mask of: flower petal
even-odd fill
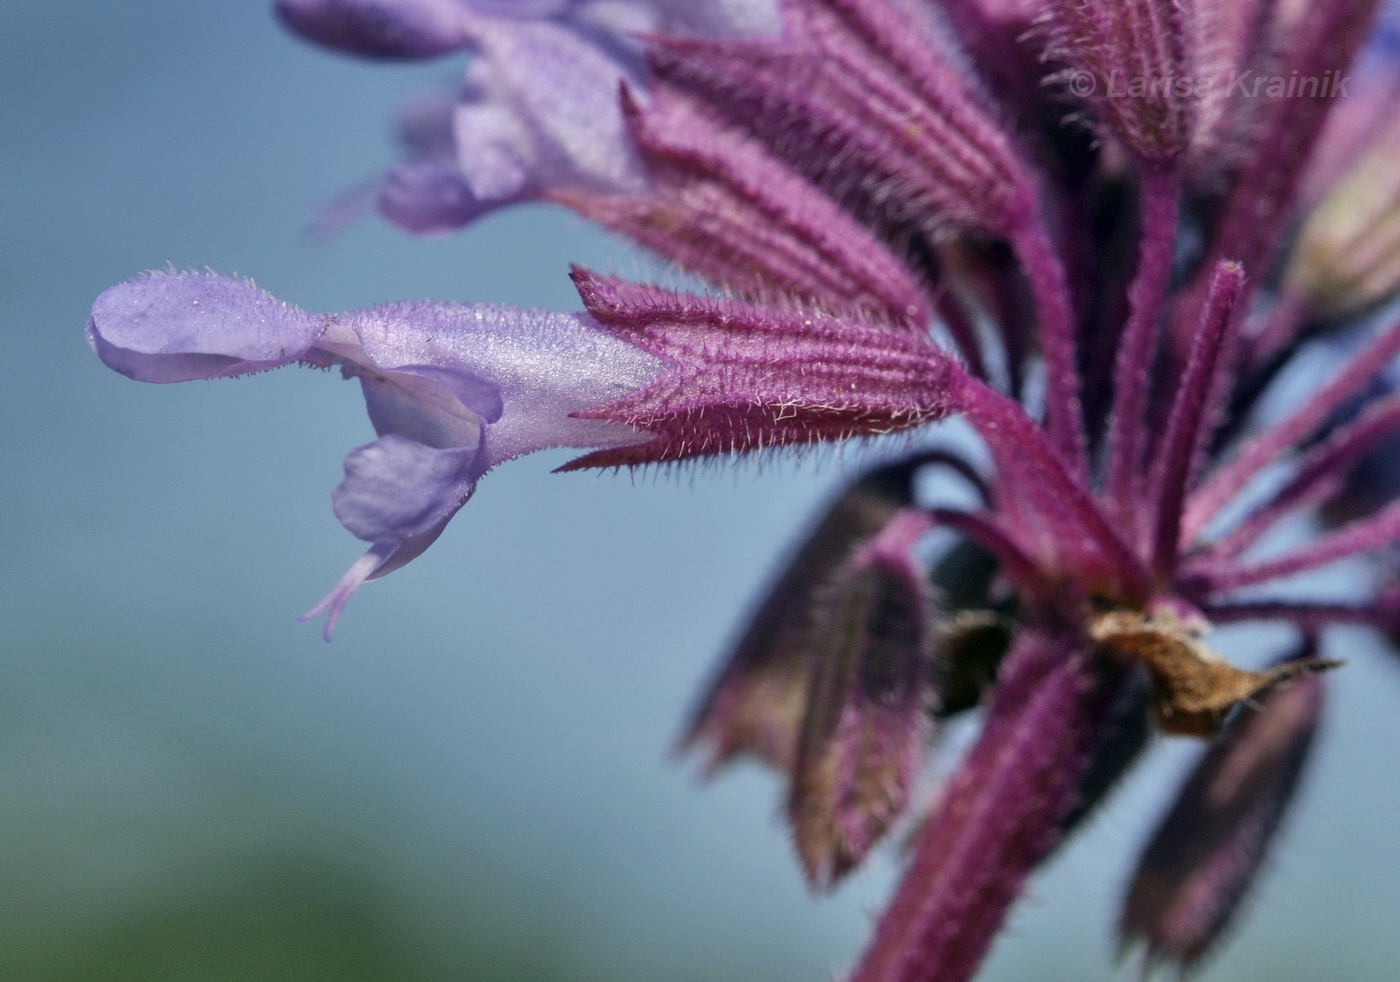
[[[457,166],[416,160],[395,165],[384,177],[378,191],[377,207],[385,218],[409,232],[420,235],[436,235],[455,231],[508,201],[504,200],[484,201],[474,194]]]
[[[617,96],[622,81],[638,82],[638,64],[622,49],[607,50],[583,32],[557,21],[535,21],[477,16],[470,21],[474,44],[481,53],[468,70],[464,100],[455,118],[458,154],[467,185],[477,197],[487,201],[549,188],[588,190],[621,190],[641,186],[640,168],[630,147]]]
[[[349,453],[345,461],[345,478],[332,495],[335,517],[354,535],[377,545],[391,543],[396,545],[442,527],[470,495],[474,487],[473,467],[479,445],[437,449],[396,434],[391,434]]]
[[[400,567],[426,550],[473,491],[477,480],[496,463],[548,447],[614,448],[649,439],[631,427],[601,420],[573,418],[575,413],[625,397],[652,382],[662,370],[663,360],[615,336],[585,315],[424,302],[392,304],[335,315],[313,314],[287,304],[246,282],[212,274],[154,274],[110,289],[96,301],[88,327],[89,342],[110,367],[139,380],[166,382],[237,375],[297,362],[333,368],[361,382],[372,422],[381,439],[348,455],[345,479],[334,494],[335,513],[350,532],[374,544],[309,616],[328,611],[327,635],[345,602],[360,584]]]
[[[107,366],[138,381],[171,382],[234,376],[278,367],[302,357],[325,330],[330,319],[291,306],[246,281],[205,273],[153,273],[108,289],[95,301],[87,327],[88,342]]]
[[[663,369],[662,360],[598,327],[588,316],[480,305],[472,306],[427,302],[404,302],[342,314],[338,325],[353,331],[369,360],[382,371],[408,373],[449,383],[461,402],[491,424],[484,439],[481,473],[504,460],[550,447],[616,447],[644,441],[645,435],[628,427],[572,415],[631,394],[653,381]]]
[[[490,422],[456,395],[449,378],[462,374],[420,365],[418,372],[366,373],[359,376],[371,421],[380,436],[398,435],[435,449],[479,446],[483,422]],[[494,404],[496,418],[500,415],[499,393],[487,383],[463,374],[457,387],[473,395],[476,388],[482,390],[478,397],[481,403]]]

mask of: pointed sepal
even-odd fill
[[[1226,930],[1263,865],[1305,767],[1321,717],[1324,693],[1324,679],[1308,674],[1258,696],[1231,720],[1201,759],[1143,853],[1126,898],[1119,930],[1123,945],[1145,944],[1149,961],[1171,960],[1186,970],[1199,961]]]
[[[924,511],[909,508],[896,514],[884,530],[860,549],[830,587],[818,619],[816,651],[788,801],[788,815],[799,855],[813,888],[827,889],[859,864],[905,810],[932,732],[934,611],[928,572],[913,554],[918,541],[933,523]]]
[[[564,470],[652,463],[897,432],[941,419],[948,413],[951,378],[962,369],[924,338],[862,322],[687,295],[599,276],[576,267],[572,276],[588,309],[599,322],[636,346],[668,360],[669,369],[638,393],[576,414],[580,418],[620,424],[650,433],[653,439],[635,446],[594,452],[565,465]]]
[[[916,457],[872,468],[850,483],[831,503],[785,565],[753,613],[728,658],[695,711],[678,748],[682,752],[705,749],[704,771],[708,776],[741,757],[753,757],[785,774],[792,773],[816,655],[817,605],[840,568],[899,512],[913,502],[913,478],[923,460]]]

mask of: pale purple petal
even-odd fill
[[[339,325],[354,331],[368,358],[381,369],[424,374],[424,367],[437,367],[489,381],[501,398],[500,417],[488,428],[483,451],[488,466],[547,447],[613,447],[641,441],[638,431],[595,420],[574,419],[571,415],[632,393],[655,379],[662,367],[661,360],[601,329],[585,316],[497,307],[408,302],[343,314]],[[486,406],[476,401],[474,410],[488,414]]]
[[[453,119],[460,93],[458,87],[444,87],[427,91],[400,107],[395,120],[396,136],[403,149],[415,160],[451,161],[455,154]]]
[[[379,436],[395,434],[433,448],[479,446],[482,423],[491,422],[458,395],[461,390],[476,397],[478,404],[494,406],[496,419],[501,411],[499,393],[489,384],[471,376],[449,370],[420,367],[418,371],[366,372],[359,375],[371,422]],[[433,377],[434,373],[443,376],[442,381]]]
[[[653,0],[655,6],[667,16],[671,31],[713,36],[756,36],[778,34],[781,28],[778,3],[772,0],[667,0]]]
[[[585,0],[574,5],[572,16],[576,23],[596,28],[632,47],[640,48],[642,36],[653,34],[675,26],[668,23],[658,4],[647,0]],[[708,4],[692,2],[689,6],[704,9]]]
[[[459,157],[468,187],[481,199],[503,198],[533,189],[568,188],[587,190],[627,189],[640,186],[640,169],[630,147],[617,98],[622,81],[638,82],[637,66],[619,50],[610,51],[562,23],[477,16],[471,23],[474,44],[481,54],[468,70],[466,97],[458,112],[455,126]]]
[[[394,433],[351,452],[345,460],[345,478],[332,495],[335,517],[356,537],[375,544],[400,543],[442,527],[464,502],[473,489],[473,466],[478,446],[435,449]]]
[[[577,0],[470,0],[470,5],[474,11],[495,16],[522,19],[541,19],[555,17],[565,14],[572,6],[576,5]]]
[[[511,100],[512,96],[495,78],[495,67],[483,61],[476,61],[469,70],[462,100],[453,113],[453,136],[459,174],[469,193],[477,199],[498,200],[517,196],[526,197],[536,193],[543,182],[534,173],[545,153],[537,137]]]
[[[88,341],[107,366],[138,381],[171,382],[234,376],[279,367],[303,356],[327,327],[329,319],[285,303],[246,281],[205,273],[153,273],[108,289],[95,301],[87,327]]]
[[[457,230],[497,207],[507,203],[510,199],[483,201],[474,194],[456,165],[424,161],[407,161],[392,168],[384,178],[377,195],[377,205],[381,214],[390,221],[410,232],[421,235],[445,234]]]
[[[369,580],[376,580],[422,555],[477,489],[479,446],[436,449],[393,433],[349,453],[344,464],[346,475],[330,498],[340,524],[375,547],[355,561],[325,597],[300,618],[303,623],[326,613],[326,625],[321,634],[328,642],[351,595]]]

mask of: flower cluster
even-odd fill
[[[299,362],[360,380],[378,440],[351,453],[333,503],[342,524],[372,545],[318,608],[331,626],[352,591],[422,553],[495,464],[549,446],[587,449],[567,468],[632,466],[906,432],[954,415],[971,424],[985,450],[919,444],[863,473],[838,495],[773,584],[694,715],[684,740],[715,768],[749,755],[783,775],[796,848],[814,888],[833,886],[902,822],[914,829],[908,867],[852,982],[954,982],[972,977],[1026,879],[1138,759],[1153,729],[1210,741],[1133,874],[1120,927],[1124,941],[1188,967],[1218,940],[1260,868],[1299,779],[1322,711],[1323,629],[1342,623],[1400,632],[1400,595],[1383,562],[1400,537],[1400,506],[1385,463],[1400,424],[1387,373],[1400,350],[1400,323],[1370,331],[1372,316],[1400,292],[1400,185],[1391,162],[1400,132],[1389,109],[1400,75],[1372,43],[1378,0],[1120,0],[754,0],[279,0],[282,19],[305,38],[360,56],[412,59],[471,53],[462,88],[413,106],[401,121],[408,157],[377,186],[380,211],[413,232],[443,232],[522,199],[554,200],[639,243],[706,285],[689,295],[574,269],[582,314],[410,302],[326,316],[304,312],[242,282],[210,274],[156,273],[110,289],[94,305],[88,338],[108,366],[145,382],[224,377]],[[1270,620],[1294,627],[1297,642],[1265,670],[1236,668],[1207,645],[1213,625]],[[915,792],[945,721],[981,708],[980,737],[929,807]],[[1349,351],[1338,369],[1280,414],[1271,396],[1299,354],[1320,346]],[[1376,564],[1369,593],[1343,597],[1311,571],[1361,556]],[[914,479],[933,469],[958,479],[971,497],[923,499]],[[1239,87],[1241,75],[1350,84]],[[1280,545],[1276,527],[1301,515],[1315,531]],[[1202,81],[1119,91],[1121,79]]]

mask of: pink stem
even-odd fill
[[[1380,334],[1374,342],[1360,353],[1331,381],[1288,417],[1253,438],[1230,463],[1219,469],[1189,499],[1182,528],[1182,543],[1193,542],[1207,523],[1265,467],[1298,445],[1327,421],[1337,410],[1363,390],[1368,383],[1386,369],[1400,351],[1400,322],[1396,322]]]
[[[1002,465],[1030,471],[1035,479],[1027,482],[1023,492],[1034,497],[1028,503],[1049,514],[1062,513],[1072,522],[1075,534],[1093,545],[1106,560],[1118,586],[1127,596],[1145,600],[1149,587],[1146,569],[1124,539],[1116,532],[1084,485],[1078,481],[1039,426],[1028,416],[1021,405],[969,376],[963,376],[952,401],[982,436]]]
[[[1141,512],[1135,506],[1140,497],[1145,413],[1151,387],[1151,369],[1158,347],[1161,320],[1172,271],[1178,222],[1179,176],[1174,167],[1147,166],[1143,173],[1140,255],[1136,273],[1129,292],[1130,312],[1128,323],[1120,342],[1114,372],[1114,388],[1108,458],[1107,495],[1123,519]]]
[[[1290,512],[1319,503],[1334,493],[1344,477],[1347,466],[1383,439],[1400,429],[1400,394],[1377,404],[1360,419],[1339,432],[1325,444],[1312,450],[1302,461],[1296,474],[1273,498],[1259,507],[1237,527],[1209,548],[1199,559],[1206,564],[1231,558],[1253,545],[1270,527]]]
[[[1224,567],[1205,574],[1211,588],[1218,592],[1226,592],[1293,575],[1361,554],[1377,550],[1400,541],[1400,502],[1396,502],[1366,518],[1350,523],[1331,533],[1313,541],[1309,546],[1274,560]]]
[[[1193,467],[1209,437],[1211,409],[1222,357],[1236,319],[1234,315],[1244,282],[1243,271],[1236,263],[1220,263],[1214,275],[1205,318],[1196,335],[1186,370],[1175,395],[1161,449],[1160,464],[1154,475],[1154,484],[1159,489],[1153,543],[1153,567],[1165,581],[1174,573],[1179,554],[1180,526],[1187,488],[1193,474]]]
[[[991,517],[957,509],[937,508],[930,511],[930,515],[938,524],[957,530],[984,547],[999,560],[1002,570],[1019,589],[1033,595],[1044,586],[1044,578],[1038,566],[1028,553],[1023,550],[1010,533]]]
[[[1074,641],[1029,632],[1021,636],[1004,663],[982,735],[922,830],[911,862],[851,982],[964,982],[972,977],[1028,875],[1058,842],[1060,821],[1075,803],[1078,787],[1102,727],[1113,686]]]
[[[1331,624],[1347,624],[1376,627],[1385,630],[1395,630],[1400,624],[1399,612],[1379,604],[1316,603],[1286,600],[1260,600],[1204,606],[1201,613],[1214,624],[1220,624],[1253,621],[1282,621],[1291,622],[1306,630],[1314,631]]]
[[[1075,474],[1088,477],[1087,448],[1080,399],[1080,382],[1076,351],[1076,326],[1065,269],[1042,222],[1029,210],[1010,237],[1024,268],[1037,307],[1040,343],[1046,366],[1047,429],[1056,448],[1070,464]]]

